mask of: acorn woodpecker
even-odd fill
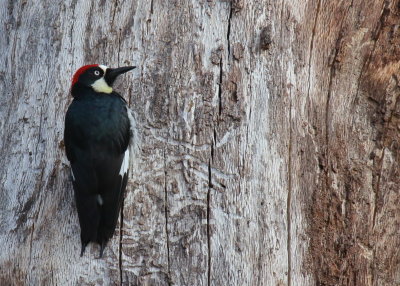
[[[100,257],[102,257],[105,246],[114,233],[123,198],[123,194],[127,184],[129,161],[129,148],[132,132],[132,116],[126,102],[121,95],[113,91],[112,85],[118,76],[136,67],[130,66],[111,69],[105,65],[85,65],[77,70],[72,78],[71,93],[73,100],[68,109],[65,119],[64,141],[67,157],[71,165],[73,186],[81,231],[81,257],[90,241],[100,244]]]

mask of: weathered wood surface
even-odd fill
[[[0,1],[0,156],[0,285],[351,285],[400,285],[400,167],[399,135],[400,125],[399,80],[400,58],[400,4],[396,0],[310,1],[175,0],[171,1],[46,1]],[[137,65],[138,69],[122,78],[117,88],[131,104],[137,123],[132,171],[125,200],[120,227],[106,250],[105,259],[95,259],[99,250],[91,246],[83,258],[79,257],[79,230],[68,167],[62,144],[64,115],[71,98],[67,95],[72,74],[81,64],[102,63],[110,66]]]

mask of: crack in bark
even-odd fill
[[[211,164],[214,160],[214,146],[216,145],[217,139],[217,133],[214,125],[213,132],[213,136],[212,141],[210,145],[210,156],[208,164],[208,181],[207,202],[207,239],[208,255],[207,260],[208,264],[207,273],[207,285],[210,286],[211,284],[211,227],[210,222],[211,212],[211,208],[210,204],[211,200],[211,191],[213,187],[212,180],[212,169]]]
[[[150,4],[150,8],[149,15],[148,19],[146,19],[146,32],[147,36],[149,33],[149,29],[150,31],[149,27],[151,23],[152,20],[151,20],[154,10],[154,0],[151,0]],[[143,36],[142,38],[142,45],[143,43]]]
[[[40,210],[42,206],[42,200],[39,193],[37,200],[39,201],[38,204],[39,204],[36,212],[33,219],[35,221],[32,223],[32,229],[30,237],[30,243],[29,256],[29,260],[28,269],[32,270],[31,269],[32,255],[33,239],[33,235],[35,230],[35,224],[34,222],[37,222],[39,215]],[[34,192],[38,192],[38,190],[42,190],[44,185],[44,179],[43,181],[45,167],[43,161],[41,161],[41,166],[40,164],[41,170],[39,182],[39,185],[36,187]]]
[[[332,60],[330,63],[329,80],[326,97],[324,122],[322,124],[325,128],[325,134],[321,136],[324,143],[323,149],[320,151],[325,159],[322,169],[321,178],[321,185],[325,193],[328,193],[330,189],[330,146],[330,136],[331,102],[333,82],[336,74],[337,64],[336,62],[339,54],[341,42],[343,38],[343,27],[346,18],[349,14],[349,11],[353,4],[352,1],[343,14],[338,31],[338,34],[334,48]],[[309,64],[308,97],[310,96],[311,88],[311,72],[313,52],[315,43],[314,42],[317,32],[318,16],[320,12],[321,1],[319,1],[317,9],[317,15],[315,19],[310,49]],[[321,269],[314,273],[314,276],[317,283],[321,283],[320,276],[325,276],[324,272],[329,270],[327,265],[321,265]],[[313,264],[320,263],[325,259],[323,257],[324,253],[319,253],[313,257]],[[330,232],[324,229],[319,237],[326,240],[326,236]],[[311,237],[311,248],[314,243],[317,238]],[[331,223],[328,218],[328,222],[325,222],[325,226],[329,226]],[[332,196],[330,196],[328,200],[332,200]],[[314,191],[313,197],[316,192]],[[339,234],[343,236],[343,233]]]
[[[288,185],[287,204],[286,208],[287,222],[287,243],[288,267],[287,286],[291,286],[291,271],[292,267],[291,254],[291,206],[292,184],[292,149],[293,151],[292,142],[292,95],[290,91],[289,104],[289,143],[288,150],[289,154],[288,159]]]
[[[50,269],[51,275],[51,279],[52,285],[57,285],[54,280],[54,273],[53,264],[50,265],[51,271]]]
[[[377,211],[377,202],[378,194],[380,191],[380,185],[381,177],[383,166],[383,162],[385,154],[385,148],[386,150],[385,146],[383,149],[381,158],[379,160],[379,171],[377,181],[377,185],[375,189],[374,190],[374,206],[372,222],[372,229],[374,229],[375,228]]]
[[[329,147],[330,143],[329,136],[330,102],[331,100],[333,80],[335,76],[336,72],[336,65],[335,65],[340,49],[340,44],[343,38],[342,31],[343,33],[343,24],[345,19],[349,13],[349,11],[353,4],[353,0],[347,9],[347,10],[342,19],[340,24],[338,37],[335,44],[335,53],[331,63],[329,79],[327,98],[326,102],[325,111],[325,144],[326,168],[325,173],[326,177],[325,180],[325,184],[326,190],[328,190],[329,166]]]
[[[211,284],[211,238],[210,217],[210,204],[212,184],[212,173],[211,162],[213,159],[212,157],[209,161],[208,166],[208,182],[207,203],[207,236],[208,256],[208,268],[207,270],[208,286],[212,285]],[[210,145],[213,151],[213,146],[214,144]]]
[[[327,154],[329,147],[329,131],[328,133],[329,125],[329,114],[330,110],[329,110],[332,91],[333,80],[335,76],[336,70],[335,62],[337,58],[339,51],[340,50],[338,46],[342,38],[341,32],[340,30],[336,43],[335,47],[336,47],[334,56],[331,64],[329,81],[328,88],[327,99],[325,109],[325,130],[326,152],[326,166],[328,166],[328,154]]]
[[[383,162],[385,154],[385,146],[383,149],[381,158],[379,160],[379,171],[378,175],[376,188],[373,188],[373,195],[374,207],[372,217],[372,231],[374,230],[376,223],[377,209],[377,205],[378,195],[380,191],[380,185],[381,177],[383,166]],[[372,285],[375,285],[375,272],[371,270],[371,275]],[[372,253],[372,258],[374,262],[376,258],[376,249],[374,246]]]
[[[286,206],[286,213],[287,219],[286,217],[287,229],[287,264],[288,262],[287,269],[287,286],[291,286],[291,279],[292,281],[291,274],[292,265],[291,258],[292,254],[291,253],[291,207],[290,209],[291,204],[292,182],[291,171],[292,173],[292,155],[291,157],[292,149],[292,105],[291,94],[290,92],[289,103],[289,145],[288,150],[289,154],[288,155],[288,190]],[[284,60],[283,59],[283,25],[284,13],[285,1],[282,1],[282,6],[280,15],[281,21],[280,34],[281,44],[280,42],[281,50],[281,63],[283,64]],[[281,91],[283,94],[284,88],[284,84],[283,73],[282,71],[281,76]],[[283,72],[283,66],[282,67]]]
[[[33,234],[35,230],[35,224],[33,221],[32,226],[32,230],[30,235],[29,252],[29,261],[28,265],[29,265],[28,269],[32,268],[31,267],[32,257],[32,252],[33,238]]]
[[[366,69],[370,65],[372,57],[375,53],[378,41],[381,33],[384,26],[388,10],[389,1],[384,1],[382,6],[382,10],[377,26],[375,30],[375,37],[373,37],[374,44],[368,57],[363,66],[359,77],[357,82],[357,86],[356,95],[354,101],[355,102],[358,97],[360,87],[363,74],[364,74]],[[374,205],[372,221],[372,230],[375,230],[377,211],[377,202],[380,191],[380,185],[381,177],[383,166],[383,162],[385,154],[385,146],[383,145],[382,157],[380,158],[379,165],[379,171],[378,175],[376,188],[373,189],[374,195]],[[372,284],[375,285],[376,276],[375,271],[371,271],[371,276]],[[376,259],[376,249],[375,246],[373,250],[372,257],[373,261],[377,260]],[[383,143],[387,135],[386,134],[387,126],[383,130],[384,134],[382,137]],[[397,107],[399,97],[397,97],[394,107]],[[388,121],[389,124],[392,119],[393,111]],[[397,83],[397,78],[395,78],[395,79]]]
[[[309,54],[308,71],[308,87],[307,96],[309,99],[310,94],[311,82],[310,83],[311,75],[311,64],[313,52],[315,36],[316,32],[316,28],[320,12],[320,8],[322,0],[320,0],[319,2],[318,0],[316,15],[314,19],[314,23],[312,33]]]
[[[393,114],[394,112],[392,111],[383,129],[382,141],[383,147],[382,155],[379,159],[378,166],[379,171],[377,175],[377,179],[376,188],[373,188],[374,198],[373,196],[374,205],[372,221],[372,231],[374,231],[376,223],[377,212],[377,205],[378,197],[380,193],[380,185],[383,168],[383,164],[385,155],[386,145],[385,147],[385,142],[387,135],[388,126],[392,121]],[[373,271],[372,270],[371,275],[372,285],[375,285],[375,272]],[[376,249],[377,248],[373,247],[372,258],[374,262],[376,258]],[[395,101],[394,108],[394,110],[399,103],[400,97],[400,96],[398,96]],[[395,79],[398,86],[398,80],[396,76]]]
[[[42,133],[43,114],[43,113],[43,100],[40,109],[39,127],[38,130],[38,137],[37,141],[35,145],[35,155],[34,153],[35,159],[35,164],[36,162],[36,161],[38,153],[38,146],[40,145],[40,141],[42,140],[41,132]]]
[[[332,91],[333,79],[334,79],[336,70],[335,63],[339,50],[337,47],[337,45],[340,41],[342,37],[341,36],[339,31],[339,36],[336,42],[336,47],[335,54],[334,56],[331,64],[329,80],[327,98],[325,108],[325,151],[324,149],[325,157],[325,168],[324,172],[325,176],[325,192],[327,192],[329,188],[329,146],[330,144],[329,135],[330,103]]]
[[[231,25],[231,21],[233,13],[233,5],[231,0],[230,3],[230,8],[228,21],[227,36],[227,46],[228,56],[228,60],[229,62],[230,54],[230,39]]]
[[[168,285],[172,285],[171,279],[172,281],[170,266],[170,250],[169,233],[168,222],[169,224],[168,215],[168,202],[167,181],[167,173],[166,158],[166,154],[165,147],[163,151],[164,161],[164,206],[165,224],[166,236],[167,256],[167,261],[168,281]]]
[[[325,108],[325,151],[324,149],[325,157],[325,167],[324,172],[325,178],[324,182],[325,186],[325,192],[329,191],[329,176],[330,176],[329,172],[330,156],[329,157],[330,149],[329,125],[330,113],[330,104],[331,100],[332,92],[333,81],[336,73],[336,65],[335,65],[340,49],[340,44],[343,37],[342,33],[343,29],[343,24],[346,17],[352,5],[352,1],[347,11],[344,15],[341,21],[339,29],[338,37],[335,44],[335,53],[332,60],[330,68],[329,80],[327,96]],[[333,198],[331,196],[330,200]]]
[[[383,148],[382,155],[380,159],[378,164],[379,166],[379,170],[376,189],[374,191],[374,200],[375,204],[373,214],[373,220],[372,229],[375,229],[377,211],[376,204],[377,199],[380,192],[380,184],[383,167],[383,162],[385,155],[386,145],[385,141],[387,140],[387,136],[388,136],[387,132],[390,127],[391,122],[392,122],[395,111],[400,101],[400,96],[397,96],[394,103],[393,108],[390,113],[388,119],[383,128],[382,142]],[[396,76],[394,76],[397,86],[399,85],[398,80]]]
[[[118,8],[118,0],[115,0],[114,4],[114,8],[112,18],[112,22],[111,20],[113,26],[114,24],[115,17],[117,6]]]
[[[119,255],[118,259],[119,259],[118,263],[119,269],[120,285],[122,286],[123,285],[123,281],[122,277],[123,275],[122,252],[122,248],[123,230],[123,222],[124,218],[123,214],[124,210],[124,199],[123,197],[120,213],[120,224],[119,243]]]
[[[387,12],[387,8],[388,2],[386,1],[385,0],[382,6],[382,12],[379,19],[378,23],[375,29],[375,33],[376,35],[372,37],[374,43],[370,53],[369,54],[367,58],[364,62],[362,66],[360,74],[357,80],[357,85],[356,92],[355,96],[353,100],[353,104],[355,104],[358,97],[362,76],[364,75],[365,71],[369,66],[371,62],[372,57],[375,52],[378,40],[382,30],[383,25],[384,27],[385,18],[387,15],[386,10]]]
[[[16,24],[16,27],[10,33],[9,38],[12,39],[12,46],[10,52],[10,66],[16,67],[15,59],[18,58],[17,53],[18,32],[21,25]],[[18,104],[17,100],[19,97],[14,95],[16,92],[16,86],[11,84],[10,91],[10,100],[9,104],[10,108],[6,112],[4,123],[5,121],[4,127],[9,126],[9,123],[11,115],[16,109],[16,105]],[[2,138],[1,143],[1,151],[4,152],[5,146],[9,146],[10,141],[12,132],[10,132],[6,138]],[[16,83],[17,79],[16,75],[18,69],[12,68],[9,75],[11,78],[10,83]],[[23,19],[22,16],[23,9],[21,4],[18,8],[17,14],[19,19]],[[13,31],[13,35],[11,34]],[[5,86],[6,88],[6,83]]]
[[[120,60],[121,44],[121,29],[119,29],[117,35],[118,45],[117,58],[117,62],[119,66],[120,64]],[[118,0],[117,0],[115,6],[113,18],[115,15],[115,12],[117,8],[118,4]],[[114,25],[114,18],[113,19],[113,27]]]
[[[219,115],[223,114],[222,113],[222,93],[223,75],[223,62],[221,57],[219,67],[220,68],[219,77],[218,95],[218,107]]]
[[[213,161],[214,158],[214,145],[216,144],[217,140],[217,135],[215,127],[213,129],[213,143],[211,145],[211,157]]]
[[[118,36],[118,46],[117,61],[118,65],[120,65],[120,59],[121,43],[121,31],[119,31]]]
[[[39,124],[38,135],[38,139],[35,148],[35,155],[34,153],[35,159],[35,163],[37,158],[38,152],[38,146],[39,146],[42,139],[42,133],[43,115],[43,110],[44,100],[42,100],[40,108],[40,115]],[[45,89],[43,90],[47,91],[48,89],[48,81],[49,77],[46,78]],[[44,93],[44,97],[47,98],[46,93]],[[42,153],[42,160],[43,158],[43,151]]]

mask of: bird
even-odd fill
[[[133,117],[126,101],[121,95],[113,90],[112,86],[117,77],[137,67],[129,66],[115,68],[110,68],[104,65],[94,64],[81,67],[74,73],[70,90],[73,99],[65,115],[64,142],[67,159],[70,161],[72,182],[81,232],[81,251],[80,256],[82,257],[88,244],[92,242],[100,246],[99,258],[103,256],[105,246],[114,234],[128,179],[129,159],[129,148],[132,139]]]

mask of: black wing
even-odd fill
[[[65,123],[64,141],[68,160],[70,161],[73,175],[73,184],[81,230],[82,254],[87,244],[91,241],[98,242],[101,246],[101,255],[107,241],[112,237],[115,229],[123,197],[123,193],[126,187],[128,175],[127,171],[129,151],[128,147],[130,139],[130,125],[125,103],[117,97],[106,98],[97,110],[84,101],[73,101],[67,113]],[[125,168],[122,172],[121,167]]]

